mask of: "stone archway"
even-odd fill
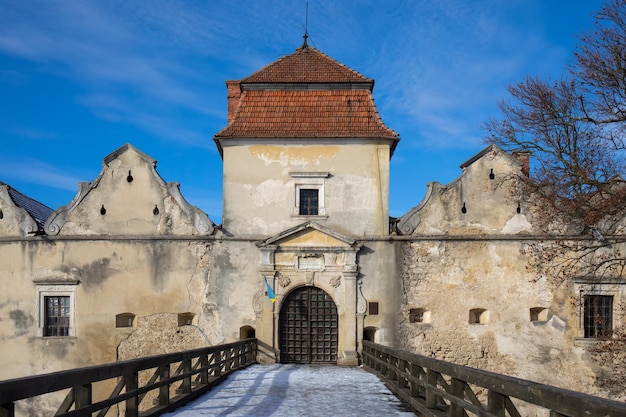
[[[280,363],[337,363],[338,341],[338,320],[337,307],[331,296],[321,289],[313,286],[305,286],[294,290],[286,296],[281,308],[279,316],[279,331]]]

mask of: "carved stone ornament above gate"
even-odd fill
[[[314,271],[309,271],[311,270],[305,272],[305,281],[307,285],[313,285],[314,283],[315,276],[316,272]]]
[[[365,314],[367,310],[367,300],[364,296],[362,290],[362,279],[358,278],[360,279],[357,279],[357,313],[360,314]]]
[[[341,282],[341,276],[339,275],[340,276],[331,277],[329,281],[329,283],[332,287],[337,288],[340,286]]]
[[[324,259],[322,255],[316,254],[301,254],[297,256],[297,268],[300,270],[324,270]]]
[[[260,282],[258,289],[255,294],[252,301],[252,306],[254,311],[257,315],[261,314],[263,307],[263,298],[265,295],[265,286],[264,282]]]
[[[291,281],[291,279],[287,276],[284,275],[280,273],[278,273],[277,277],[279,285],[284,288],[290,285]]]

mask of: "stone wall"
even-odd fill
[[[523,250],[524,241],[494,241],[477,239],[426,241],[417,239],[401,243],[403,299],[402,318],[398,323],[398,344],[399,348],[443,360],[548,384],[596,394],[601,393],[595,385],[594,367],[583,349],[575,345],[570,335],[574,316],[573,305],[567,295],[572,293],[566,288],[554,288],[528,268],[528,261]]]

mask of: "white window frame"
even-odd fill
[[[68,283],[60,284],[56,283],[54,284],[36,284],[36,290],[37,294],[36,299],[36,311],[37,323],[36,336],[44,338],[59,338],[76,337],[75,326],[75,317],[76,313],[75,302],[75,297],[76,283]],[[70,310],[68,336],[44,336],[45,319],[46,309],[45,297],[49,297],[50,296],[68,296],[69,300]]]
[[[330,176],[330,172],[290,172],[290,176],[294,179],[295,187],[295,191],[293,213],[293,217],[326,217],[325,198],[325,185],[326,179]],[[313,189],[318,190],[318,215],[304,215],[300,214],[300,189]]]

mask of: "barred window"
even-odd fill
[[[299,215],[318,215],[319,199],[319,189],[307,189],[303,188],[300,189],[299,210]]]
[[[584,338],[591,338],[611,336],[612,331],[612,326],[613,316],[612,312],[613,308],[613,296],[601,295],[589,295],[584,298]]]
[[[44,333],[44,337],[65,336],[69,336],[70,320],[70,296],[44,296],[45,304]]]

